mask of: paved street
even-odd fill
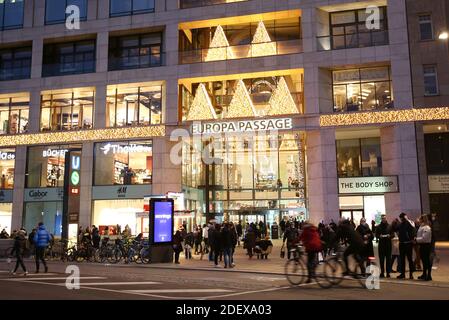
[[[285,260],[281,260],[275,251],[269,260],[248,259],[241,248],[237,251],[236,260],[237,267],[233,269],[214,268],[211,263],[196,256],[190,261],[181,260],[181,265],[131,265],[119,264],[115,265],[88,263],[74,264],[80,268],[80,279],[81,289],[69,291],[66,287],[66,264],[58,262],[49,262],[50,272],[46,273],[11,276],[8,271],[10,267],[4,260],[0,264],[0,299],[90,299],[167,299],[171,300],[182,299],[244,300],[249,299],[296,299],[300,300],[319,299],[427,299],[449,299],[449,285],[447,269],[449,265],[449,246],[439,246],[440,263],[434,273],[434,282],[425,282],[413,280],[400,281],[394,278],[380,281],[380,290],[367,290],[355,281],[346,278],[340,286],[329,289],[322,289],[316,283],[306,284],[296,287],[290,286],[282,272]],[[34,271],[33,261],[28,260],[27,265],[30,271]]]

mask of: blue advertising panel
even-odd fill
[[[151,215],[150,223],[154,227],[149,229],[153,231],[152,236],[153,244],[158,244],[171,243],[172,241],[173,231],[174,203],[172,199],[151,199],[150,205]]]

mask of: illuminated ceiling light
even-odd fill
[[[263,22],[260,21],[257,28],[254,36],[252,42],[249,57],[257,57],[262,56],[277,55],[276,44],[272,42],[270,37]]]
[[[389,90],[385,90],[384,93],[389,93],[390,91]]]
[[[256,116],[256,111],[243,81],[238,79],[237,87],[227,111],[226,116],[228,118],[251,117]]]
[[[449,33],[445,31],[440,33],[438,38],[441,40],[447,40],[449,37]]]
[[[291,95],[288,87],[284,77],[280,77],[277,87],[273,93],[269,101],[270,108],[267,115],[275,115],[292,114],[299,113],[296,105]]]
[[[438,130],[441,131],[442,130],[442,126],[438,126]]]
[[[189,110],[186,121],[198,120],[217,119],[217,116],[212,104],[211,100],[204,84],[202,82],[198,87],[196,92],[195,97]]]
[[[234,59],[234,55],[231,47],[229,47],[229,43],[222,27],[218,25],[215,32],[207,53],[205,60],[206,62],[211,61],[217,61],[229,59]]]

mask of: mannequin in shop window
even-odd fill
[[[57,181],[57,170],[55,166],[53,166],[51,170],[50,174],[48,178],[49,181],[50,179],[50,186],[52,187],[56,187]]]
[[[124,185],[131,185],[133,181],[134,173],[132,169],[128,167],[124,167],[126,168],[122,169],[122,176],[124,180]]]

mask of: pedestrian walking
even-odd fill
[[[381,215],[381,223],[375,228],[375,232],[378,243],[378,247],[380,264],[381,271],[380,278],[385,278],[385,270],[386,272],[386,277],[390,278],[391,269],[392,265],[392,238],[394,238],[394,234],[391,227],[388,223],[386,215]]]
[[[175,264],[180,264],[179,259],[180,254],[183,250],[182,247],[182,243],[183,239],[182,237],[181,230],[178,229],[174,235],[173,238],[173,247],[175,258]]]
[[[432,243],[432,232],[427,216],[422,216],[420,220],[420,226],[417,232],[416,241],[419,246],[420,256],[422,260],[423,266],[423,273],[418,279],[427,281],[431,281],[432,279],[431,275],[432,267],[430,260],[431,255]]]
[[[15,267],[12,271],[12,274],[15,275],[17,270],[19,266],[19,264],[24,272],[25,277],[28,273],[24,264],[23,259],[24,251],[26,247],[26,241],[25,233],[23,230],[19,230],[14,240],[14,243],[11,255],[15,255],[16,259],[16,263]]]
[[[51,240],[51,237],[44,225],[42,221],[38,225],[38,229],[34,237],[34,243],[36,247],[35,262],[36,260],[36,272],[34,273],[39,273],[40,262],[41,260],[43,264],[45,269],[45,273],[49,272],[48,271],[48,268],[44,258],[45,250]]]
[[[223,243],[221,231],[221,226],[217,223],[212,231],[212,234],[209,234],[211,251],[213,254],[213,258],[215,266],[215,267],[219,267],[218,262],[218,260],[222,252],[222,243]]]
[[[221,245],[223,253],[224,259],[224,267],[226,268],[230,268],[232,267],[231,263],[232,249],[232,236],[231,231],[227,223],[225,223],[221,232]]]
[[[245,246],[247,250],[247,253],[250,259],[252,259],[254,250],[256,243],[256,234],[253,226],[250,226],[245,236]]]
[[[287,258],[290,259],[291,255],[291,249],[293,249],[298,242],[299,240],[299,233],[298,229],[296,229],[292,223],[289,222],[286,224],[286,228],[284,233],[283,242],[283,246],[286,241],[287,247]]]

